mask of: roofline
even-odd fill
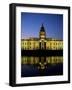
[[[63,40],[51,38],[45,38],[45,40],[54,41],[63,41]],[[26,39],[20,39],[23,40],[29,40],[27,41],[32,40],[41,40],[38,38],[30,38]]]

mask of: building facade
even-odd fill
[[[50,38],[46,37],[46,34],[44,26],[42,25],[40,29],[39,36],[39,38],[34,38],[34,37],[26,39],[22,39],[21,42],[21,49],[24,50],[63,50],[63,40],[53,39],[55,38]]]

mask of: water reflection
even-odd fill
[[[36,76],[42,76],[55,75],[62,75],[63,73],[63,56],[56,56],[42,57],[37,57],[29,56],[31,57],[25,56],[24,55],[21,59],[21,76],[23,77]]]
[[[42,63],[52,64],[63,63],[63,56],[56,56],[44,57],[29,57],[26,56],[22,57],[22,64],[37,64],[41,62]]]

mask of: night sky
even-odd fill
[[[43,23],[46,33],[46,37],[54,38],[59,39],[61,39],[62,41],[63,37],[63,15],[61,14],[48,14],[40,13],[42,14],[38,13],[28,13],[22,12],[21,15],[21,38],[37,37],[39,37],[39,34],[40,28],[42,25]]]

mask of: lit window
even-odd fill
[[[31,43],[30,44],[31,46]]]
[[[26,46],[26,43],[25,44]]]
[[[55,46],[55,43],[54,44]]]

